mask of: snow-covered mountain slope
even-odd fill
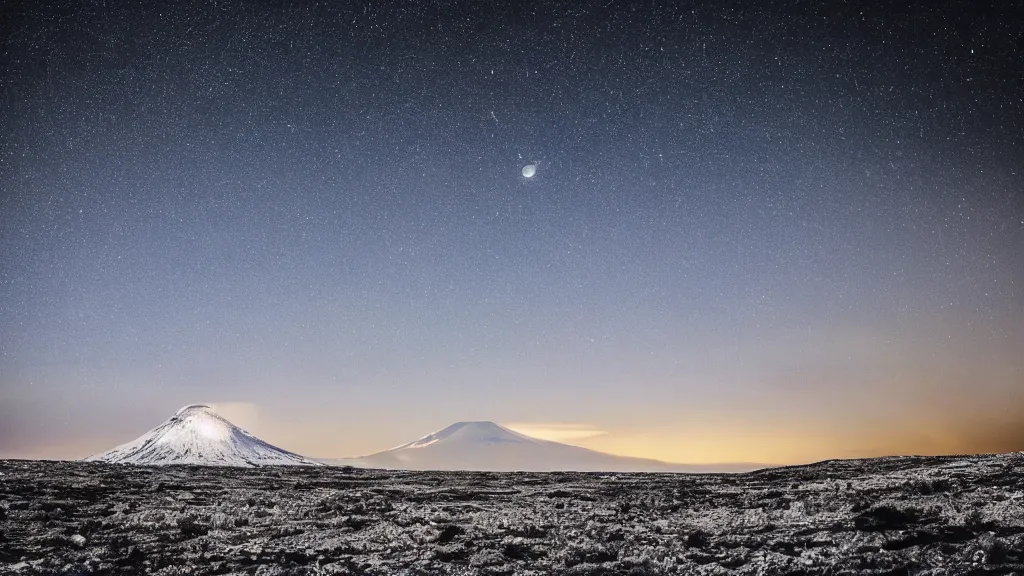
[[[761,467],[753,464],[691,465],[675,464],[655,460],[617,456],[584,448],[535,438],[518,433],[492,422],[459,422],[415,441],[384,451],[359,458],[320,460],[328,464],[387,469],[430,470],[519,471],[545,472],[554,471],[633,472],[735,472],[751,470]]]
[[[315,461],[273,446],[235,426],[205,405],[190,405],[182,408],[169,420],[133,441],[119,446],[109,451],[88,457],[85,461],[95,461],[144,465],[159,465],[180,464],[247,467],[269,465],[322,465]]]

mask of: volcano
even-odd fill
[[[409,443],[359,458],[322,460],[330,464],[383,469],[428,470],[457,470],[507,472],[518,471],[541,472],[564,471],[595,472],[733,472],[752,470],[761,467],[754,464],[720,464],[692,465],[678,464],[649,459],[618,456],[580,447],[531,437],[511,430],[493,422],[459,422]]]
[[[170,465],[174,464],[245,467],[288,465],[322,465],[315,461],[271,445],[241,429],[215,413],[213,409],[206,405],[195,404],[183,407],[169,420],[133,441],[116,447],[109,451],[88,457],[85,461],[146,465]]]

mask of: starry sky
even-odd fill
[[[492,420],[603,451],[683,462],[804,462],[829,458],[1024,450],[1024,9],[1019,2],[876,2],[471,1],[271,3],[216,0],[190,3],[65,2],[4,4],[0,79],[0,457],[80,458],[134,438],[192,402],[212,403],[231,420],[279,446],[315,457],[353,456],[393,447],[460,420]]]

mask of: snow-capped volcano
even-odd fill
[[[407,444],[359,458],[324,460],[325,463],[373,468],[419,470],[525,471],[542,472],[554,471],[635,472],[730,472],[750,470],[760,467],[752,464],[692,465],[675,464],[649,459],[618,456],[580,447],[534,438],[511,430],[493,422],[459,422]]]
[[[119,446],[109,451],[88,457],[86,461],[148,465],[190,464],[197,465],[249,467],[267,465],[322,465],[317,462],[271,445],[235,426],[214,412],[209,406],[196,404],[183,407],[172,418],[133,441]]]
[[[457,444],[466,445],[489,445],[514,443],[541,444],[545,441],[527,436],[516,432],[492,422],[482,421],[484,422],[458,422],[438,431],[406,444],[399,446],[388,451],[417,448],[422,448],[443,442],[447,445]]]

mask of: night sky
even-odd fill
[[[83,457],[137,437],[189,403],[212,403],[234,422],[275,444],[313,457],[353,456],[393,447],[459,420],[493,420],[600,450],[686,462],[744,461],[786,463],[838,457],[1024,450],[1024,6],[1019,2],[833,2],[498,2],[289,3],[287,7],[248,2],[4,4],[0,87],[0,457]]]

